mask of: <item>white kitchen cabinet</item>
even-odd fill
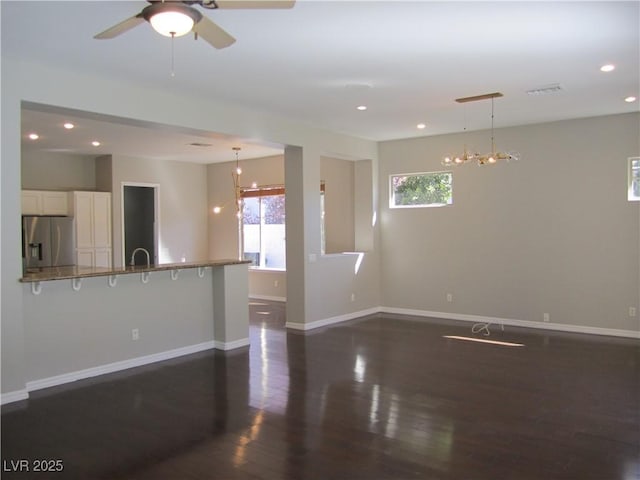
[[[112,264],[112,250],[109,248],[96,248],[94,258],[94,266],[99,267],[111,268]]]
[[[76,264],[80,266],[95,266],[95,253],[94,249],[88,248],[76,248]]]
[[[111,194],[107,192],[98,192],[76,191],[69,194],[69,198],[72,204],[75,223],[76,257],[78,265],[85,266],[111,267],[112,263],[111,256]]]
[[[22,190],[21,199],[23,215],[61,215],[65,216],[70,214],[68,198],[68,192],[59,191]]]

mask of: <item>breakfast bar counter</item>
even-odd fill
[[[54,267],[27,271],[19,281],[23,287],[22,300],[25,346],[29,354],[29,362],[25,364],[28,391],[35,390],[89,377],[210,349],[231,350],[249,345],[248,261],[220,259],[180,263],[109,268],[75,267]]]
[[[147,266],[130,266],[114,268],[79,266],[74,266],[48,267],[28,269],[19,281],[25,283],[58,280],[87,278],[89,277],[112,276],[127,274],[143,273],[172,270],[172,271],[197,268],[218,267],[229,265],[248,264],[252,262],[245,260],[221,259],[219,260],[208,260],[196,262],[189,262],[160,264]]]

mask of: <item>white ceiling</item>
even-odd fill
[[[325,129],[375,140],[403,138],[490,127],[490,103],[486,101],[460,105],[453,99],[497,91],[505,95],[495,101],[495,127],[637,111],[640,102],[626,103],[623,99],[631,94],[640,98],[640,2],[558,2],[324,1],[300,0],[289,10],[200,10],[237,39],[236,43],[220,51],[187,35],[175,40],[175,76],[171,76],[171,40],[158,35],[145,23],[112,40],[94,40],[93,35],[133,15],[148,4],[144,1],[2,1],[2,54],[15,56],[172,90],[186,90],[205,99],[227,102],[287,117]],[[118,119],[101,120],[94,115],[78,115],[72,137],[58,125],[78,112],[31,111],[23,118],[23,128],[47,132],[38,147],[86,153],[122,153],[136,156],[210,162],[231,159],[231,146],[242,145],[242,158],[269,155],[282,151],[278,145],[252,145],[247,139],[227,138],[209,132],[179,131],[131,122],[124,128]],[[562,86],[560,94],[529,96],[527,90],[556,83]],[[88,150],[78,142],[95,137],[103,141],[102,151]],[[612,73],[601,73],[599,67],[608,62],[617,66]],[[192,142],[213,143],[212,147],[189,147]],[[369,106],[364,112],[355,109],[360,103]],[[424,130],[415,129],[419,122],[427,124]]]

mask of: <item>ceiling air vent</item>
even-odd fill
[[[211,147],[212,145],[213,144],[205,143],[194,142],[189,144],[190,146],[201,147]]]
[[[543,95],[556,94],[562,92],[564,89],[559,83],[552,84],[543,86],[531,89],[526,92],[529,95],[537,96],[538,95]]]

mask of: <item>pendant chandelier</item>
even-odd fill
[[[235,154],[236,165],[235,169],[232,173],[232,177],[234,186],[236,211],[237,222],[238,254],[238,260],[243,260],[243,209],[242,188],[240,185],[240,177],[242,173],[242,170],[239,164],[239,153],[241,149],[240,147],[231,147]]]
[[[242,200],[241,196],[240,175],[242,174],[242,170],[239,164],[239,151],[242,149],[239,147],[233,147],[232,149],[235,153],[236,168],[234,172],[232,172],[232,176],[234,187],[235,195],[236,211],[236,215],[238,219],[242,219]]]
[[[498,92],[492,93],[469,97],[459,98],[454,101],[460,103],[464,103],[482,100],[491,99],[491,149],[489,153],[483,154],[469,152],[465,143],[462,155],[449,156],[445,157],[441,163],[446,166],[457,165],[461,165],[474,160],[479,166],[486,165],[492,165],[498,163],[498,161],[507,160],[519,160],[519,155],[511,152],[503,152],[496,149],[494,131],[494,99],[504,95]],[[466,132],[466,124],[463,132]]]

